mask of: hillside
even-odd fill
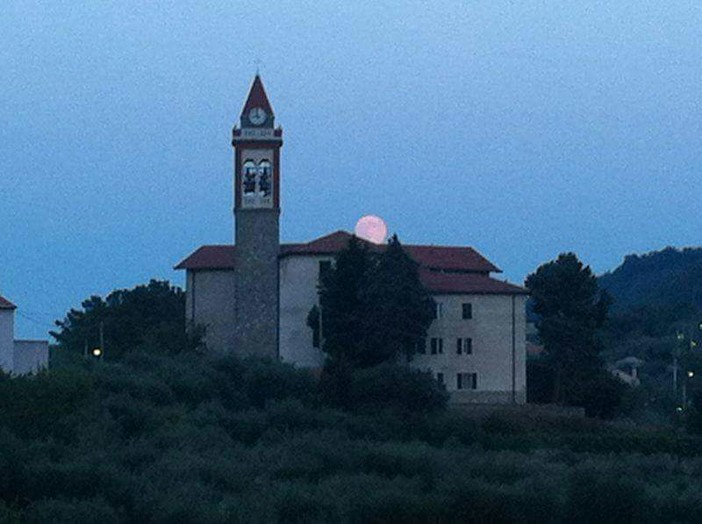
[[[609,291],[615,300],[612,311],[619,312],[642,306],[662,306],[668,308],[681,305],[693,305],[702,311],[702,248],[686,248],[681,250],[668,247],[662,250],[641,255],[627,255],[623,263],[613,271],[599,277],[600,286]]]

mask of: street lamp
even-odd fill
[[[98,347],[92,349],[92,355],[97,358],[100,358],[102,355],[102,349]]]

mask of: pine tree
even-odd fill
[[[347,247],[337,255],[334,266],[321,275],[319,290],[321,310],[321,326],[323,341],[323,350],[333,359],[342,359],[354,362],[359,351],[358,343],[362,340],[363,321],[362,317],[364,313],[361,301],[361,295],[372,262],[366,245],[361,243],[354,235],[350,240]]]
[[[435,303],[420,281],[417,263],[409,257],[394,234],[372,270],[361,298],[365,313],[363,329],[364,342],[362,346],[365,351],[362,360],[364,365],[369,366],[395,359],[403,354],[408,361],[412,357],[418,343],[426,337],[427,329],[432,322]]]
[[[381,255],[369,254],[368,247],[353,236],[348,247],[339,253],[334,267],[322,275],[320,286],[320,300],[324,351],[336,362],[343,361],[354,368],[363,368],[394,360],[401,354],[410,359],[419,341],[426,336],[426,331],[433,318],[433,301],[419,279],[417,264],[405,252],[395,235]]]
[[[584,266],[574,253],[560,254],[557,260],[541,265],[536,272],[527,277],[526,286],[531,291],[534,311],[539,317],[537,326],[554,378],[553,401],[560,404],[573,402],[587,394],[584,389],[602,373],[602,364],[599,354],[600,347],[596,337],[597,331],[606,320],[610,299],[606,292],[600,292],[596,279],[588,265]]]

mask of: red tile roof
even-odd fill
[[[420,269],[420,278],[425,287],[433,294],[505,294],[509,295],[522,294],[527,295],[528,291],[521,287],[502,281],[494,279],[486,275],[478,273],[456,273],[432,271],[424,269]]]
[[[8,300],[1,296],[0,297],[0,309],[16,309],[16,305],[15,305]]]
[[[273,111],[262,83],[260,76],[257,74],[255,77],[248,96],[242,111],[242,116],[247,114],[253,107],[262,107],[269,115],[273,115]]]
[[[235,245],[207,245],[199,248],[185,259],[175,266],[175,269],[189,269],[193,270],[206,269],[233,269],[235,264]]]
[[[489,273],[501,271],[471,247],[416,245],[403,245],[404,249],[420,266],[420,277],[425,285],[434,294],[527,294],[524,288],[490,278]],[[235,268],[235,245],[211,245],[201,247],[177,265],[175,269],[202,270],[227,270]],[[281,244],[280,257],[306,255],[334,255],[345,247],[352,235],[344,231],[337,231],[307,243]],[[382,250],[384,246],[367,242],[369,249],[376,252]]]
[[[402,245],[407,253],[418,263],[422,266],[433,269],[478,272],[500,272],[502,271],[491,263],[471,247],[420,245]],[[281,246],[281,257],[295,254],[333,254],[343,249],[353,235],[344,231],[337,231],[314,240],[306,244],[285,244]],[[384,246],[360,240],[367,244],[372,251],[381,251]]]

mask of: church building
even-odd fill
[[[320,272],[333,263],[335,255],[346,246],[352,234],[339,230],[306,243],[281,244],[279,238],[282,129],[275,126],[275,117],[260,77],[256,75],[232,138],[234,153],[234,245],[203,245],[175,267],[186,271],[186,318],[191,325],[204,325],[206,345],[210,350],[274,358],[302,367],[319,368],[325,360],[319,341],[306,321],[310,309],[319,302],[317,287]],[[419,264],[421,280],[436,302],[436,313],[424,345],[419,347],[410,365],[431,371],[457,402],[522,403],[526,401],[526,339],[525,304],[527,291],[523,288],[492,277],[499,269],[474,249],[466,246],[402,245],[408,254]]]

